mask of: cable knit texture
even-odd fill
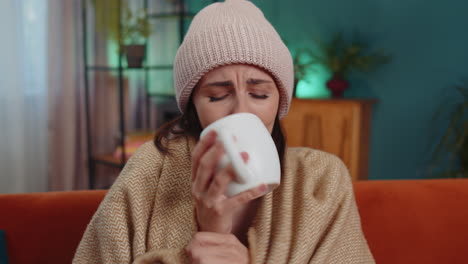
[[[274,28],[266,19],[260,9],[250,2],[245,0],[227,0],[227,1],[212,4],[206,7],[195,16],[185,37],[176,55],[174,65],[174,80],[177,100],[180,111],[184,111],[193,89],[201,78],[209,71],[221,65],[236,64],[249,64],[257,66],[269,72],[276,81],[280,94],[279,118],[282,119],[288,111],[293,90],[294,74],[292,57],[289,51]]]
[[[195,142],[182,138],[171,141],[169,146],[173,151],[172,155],[164,156],[157,150],[152,142],[146,143],[133,155],[99,207],[88,226],[77,250],[73,263],[189,263],[184,249],[198,229],[194,215],[194,204],[190,192],[191,152]],[[284,173],[279,187],[262,198],[256,215],[248,233],[248,240],[251,263],[375,263],[362,232],[350,177],[344,164],[333,155],[307,148],[289,148],[286,153]]]

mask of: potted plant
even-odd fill
[[[326,84],[328,89],[332,91],[332,96],[336,98],[342,97],[343,93],[349,86],[348,76],[352,71],[369,72],[377,68],[382,65],[390,62],[391,58],[390,56],[381,51],[370,52],[368,43],[364,42],[356,32],[352,40],[346,40],[341,33],[337,33],[327,42],[316,40],[317,51],[312,51],[310,55],[316,63],[322,64],[329,69],[332,75]]]
[[[447,103],[444,103],[435,114],[434,119],[439,119],[445,113],[449,112],[449,124],[444,134],[438,142],[433,156],[431,169],[430,171],[433,176],[448,178],[468,178],[468,81],[463,85],[457,85],[455,87],[461,96],[462,100],[453,106],[450,111],[447,111]],[[438,173],[434,173],[435,167],[445,167],[446,169]]]
[[[150,34],[150,25],[147,16],[146,11],[139,12],[141,14],[136,14],[132,13],[130,9],[126,9],[122,25],[122,33],[120,34],[119,45],[125,54],[127,59],[127,63],[129,68],[141,68],[143,61],[145,57],[146,45],[146,40]]]
[[[119,1],[109,0],[92,0],[95,9],[96,31],[106,34],[118,44],[118,50],[119,54],[126,55],[128,67],[131,68],[141,68],[146,49],[145,43],[151,32],[149,18],[148,20],[147,10],[143,9],[137,10],[133,10],[129,7],[127,2],[123,1],[119,5]]]
[[[297,87],[299,81],[303,80],[306,75],[308,70],[314,63],[306,54],[310,54],[310,50],[307,48],[302,47],[295,50],[292,50],[293,63],[294,67],[294,79],[293,96],[295,96]]]

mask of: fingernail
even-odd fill
[[[224,154],[224,147],[222,143],[218,142],[216,148],[217,146],[217,150],[219,154]]]
[[[214,141],[212,140],[216,138],[216,131],[212,130],[210,131],[206,134],[204,135],[203,139],[207,141],[208,142]]]
[[[212,130],[210,133],[210,137],[214,139],[215,138],[217,137],[217,134],[215,130]]]
[[[241,156],[244,162],[247,163],[249,159],[249,156],[247,152],[241,152]]]

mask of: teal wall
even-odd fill
[[[352,87],[346,95],[352,97],[371,97],[380,100],[373,110],[370,164],[370,179],[407,179],[428,177],[426,172],[431,156],[430,143],[442,133],[446,121],[432,121],[433,114],[440,105],[446,103],[447,98],[456,94],[455,89],[450,87],[463,78],[468,78],[468,1],[464,0],[437,1],[433,0],[287,0],[254,1],[261,9],[287,42],[301,44],[310,40],[312,36],[328,37],[338,30],[351,31],[357,29],[369,38],[373,46],[384,49],[394,56],[392,63],[367,76],[352,76]]]

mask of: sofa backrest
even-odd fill
[[[396,263],[400,264],[411,263],[468,263],[468,179],[447,179],[445,180],[410,180],[376,181],[364,181],[355,183],[355,193],[364,233],[377,263]]]
[[[355,192],[364,232],[377,263],[381,264],[392,263],[466,263],[468,256],[468,179],[464,180],[416,180],[370,181],[355,182]],[[0,195],[0,230],[5,230],[9,261],[16,264],[29,263],[70,263],[79,242],[87,225],[106,192],[102,191],[74,191],[72,192],[58,192]]]
[[[8,194],[0,195],[0,230],[4,230],[7,243],[8,260],[10,264],[35,263],[62,264],[71,262],[73,255],[87,225],[106,192],[102,191],[74,191],[69,192],[30,193],[26,194]]]

